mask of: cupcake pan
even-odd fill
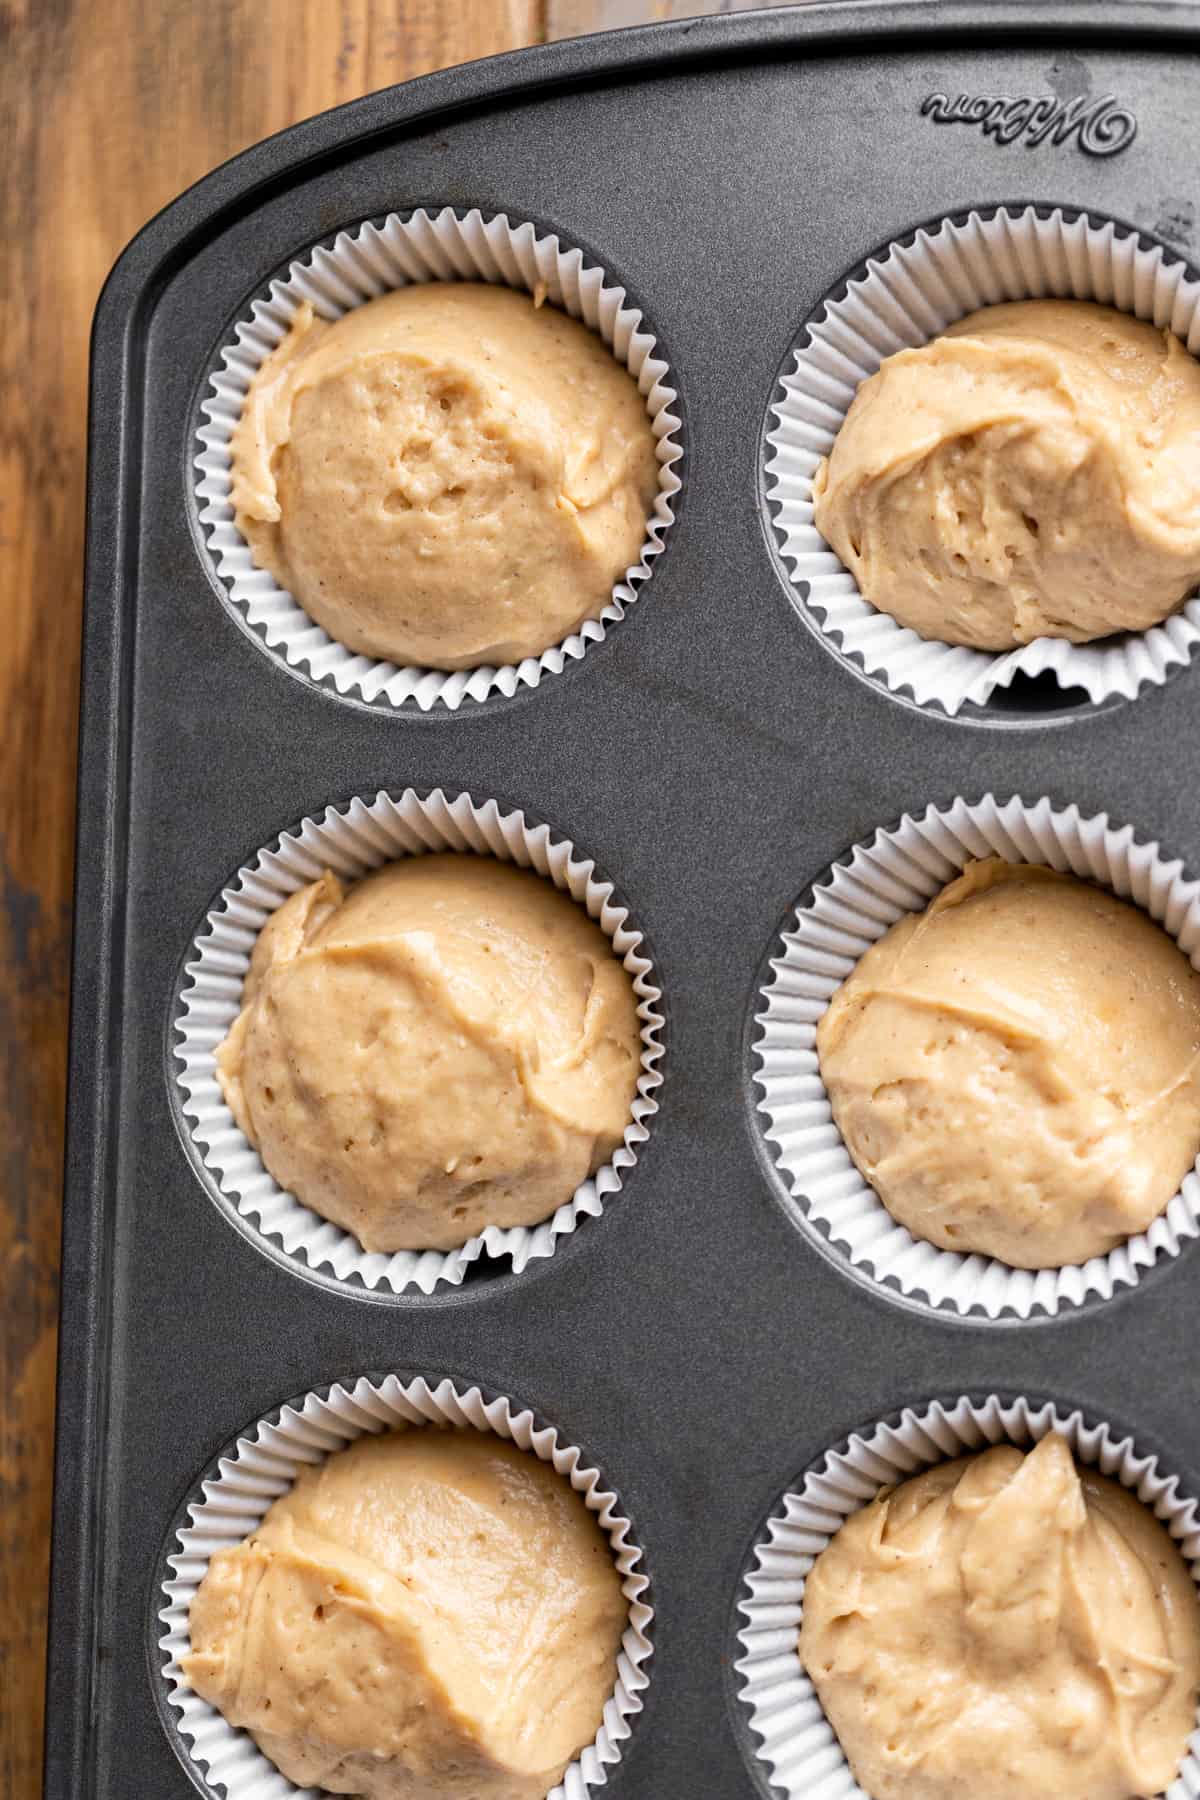
[[[883,1280],[806,1222],[764,1130],[755,1019],[796,910],[858,846],[984,796],[1124,832],[1131,890],[1150,850],[1182,885],[1200,875],[1194,659],[1101,703],[1043,671],[947,713],[867,672],[800,599],[781,556],[766,490],[766,437],[803,325],[881,248],[1000,207],[1121,223],[1186,262],[1197,230],[1190,150],[1200,23],[1190,6],[947,2],[776,10],[562,44],[372,96],[249,151],[166,210],[126,252],[104,293],[95,334],[77,906],[46,1794],[162,1800],[210,1789],[175,1728],[160,1656],[161,1559],[218,1455],[293,1398],[394,1374],[514,1397],[580,1451],[635,1526],[655,1621],[643,1713],[595,1788],[640,1800],[736,1800],[773,1790],[733,1672],[743,1574],[778,1496],[851,1431],[937,1396],[1035,1395],[1110,1427],[1200,1495],[1194,1243],[1166,1246],[1126,1281],[1045,1307],[960,1310]],[[284,835],[405,791],[490,800],[593,859],[645,941],[666,1051],[657,1114],[604,1210],[521,1268],[484,1250],[455,1282],[370,1287],[299,1259],[222,1197],[187,1128],[175,1026],[182,970],[226,887]],[[523,222],[581,253],[647,322],[678,402],[686,455],[671,528],[633,609],[550,678],[467,705],[390,703],[270,652],[218,573],[196,490],[197,435],[222,353],[272,282],[364,222],[452,213]],[[1077,117],[1110,96],[1137,118],[1137,135],[1108,155],[1094,132],[1003,143],[975,122],[936,122],[928,95],[1053,97]]]

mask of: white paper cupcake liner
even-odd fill
[[[197,434],[204,448],[194,463],[200,525],[219,578],[261,643],[285,664],[342,695],[394,707],[412,701],[423,711],[535,687],[605,637],[637,598],[673,520],[682,451],[669,370],[641,313],[599,266],[586,265],[581,251],[502,215],[487,219],[476,209],[461,217],[448,207],[435,214],[422,210],[339,233],[330,247],[319,247],[270,284],[267,297],[256,300],[223,349],[201,409],[204,421]],[[599,616],[536,656],[498,667],[488,665],[449,673],[370,658],[334,641],[267,572],[257,567],[233,519],[230,443],[255,371],[282,339],[303,300],[330,321],[380,294],[411,283],[460,280],[492,282],[538,292],[598,333],[638,384],[657,443],[659,488],[638,562],[626,572]]]
[[[1043,215],[1029,206],[980,212],[917,230],[911,241],[892,243],[809,325],[768,419],[766,493],[783,560],[820,630],[885,688],[955,716],[965,704],[983,705],[1017,676],[1051,673],[1061,687],[1082,688],[1096,706],[1117,695],[1132,699],[1143,685],[1163,683],[1174,668],[1189,661],[1200,638],[1200,597],[1191,597],[1180,611],[1144,633],[1125,633],[1086,646],[1048,637],[999,655],[926,639],[868,603],[813,523],[812,484],[819,462],[830,449],[859,386],[896,350],[923,345],[966,314],[989,304],[1050,296],[1098,301],[1173,331],[1193,354],[1200,352],[1200,284],[1173,254],[1120,228],[1057,208]]]
[[[1131,826],[1111,826],[1106,815],[1085,818],[1075,806],[1057,810],[1048,800],[999,802],[990,794],[974,805],[960,799],[878,832],[821,880],[783,934],[783,946],[762,993],[753,1046],[764,1134],[806,1223],[879,1285],[933,1305],[987,1315],[1048,1313],[1136,1284],[1144,1270],[1200,1234],[1200,1161],[1150,1228],[1087,1263],[1035,1271],[1016,1269],[988,1257],[948,1252],[916,1238],[893,1218],[855,1166],[834,1122],[816,1051],[816,1027],[834,992],[870,945],[907,913],[918,911],[972,859],[996,854],[1011,862],[1036,862],[1102,884],[1143,909],[1171,935],[1196,967],[1200,967],[1200,881],[1185,879],[1182,862],[1166,860],[1156,844],[1137,842]]]
[[[613,886],[566,840],[553,838],[548,827],[464,794],[449,800],[439,788],[424,798],[409,788],[395,798],[384,792],[306,820],[243,866],[217,899],[188,955],[174,1009],[175,1053],[184,1124],[217,1191],[232,1210],[304,1266],[329,1273],[354,1291],[431,1292],[439,1283],[460,1284],[481,1253],[510,1258],[515,1273],[553,1252],[585,1217],[598,1217],[634,1164],[658,1106],[654,1094],[661,1082],[661,993],[641,935],[614,896]],[[277,1184],[233,1118],[217,1082],[215,1052],[236,1017],[254,943],[265,921],[287,897],[328,869],[349,882],[397,857],[444,850],[492,855],[538,873],[569,894],[605,932],[633,982],[641,1025],[641,1070],[627,1130],[612,1159],[581,1185],[548,1219],[529,1227],[490,1227],[452,1251],[367,1252],[353,1235],[318,1215]]]
[[[1088,1422],[1081,1413],[1021,1399],[1006,1404],[993,1395],[979,1405],[964,1397],[947,1407],[938,1402],[921,1411],[906,1408],[899,1420],[850,1437],[845,1449],[835,1449],[785,1498],[755,1549],[739,1611],[746,1622],[739,1632],[739,1692],[771,1780],[787,1800],[869,1800],[855,1779],[797,1654],[806,1575],[843,1521],[874,1499],[881,1487],[897,1484],[939,1462],[1007,1442],[1026,1449],[1054,1430],[1065,1435],[1078,1462],[1120,1482],[1154,1512],[1175,1539],[1200,1586],[1200,1523],[1195,1499],[1180,1492],[1178,1478],[1164,1473],[1155,1457],[1139,1454],[1132,1439],[1117,1437],[1107,1425]],[[1200,1728],[1193,1735],[1180,1773],[1167,1791],[1166,1800],[1197,1800],[1200,1795]]]
[[[164,1628],[158,1640],[168,1704],[178,1715],[178,1731],[209,1789],[235,1800],[320,1800],[320,1790],[295,1786],[257,1748],[248,1733],[231,1725],[187,1685],[179,1664],[190,1648],[189,1608],[215,1551],[244,1540],[257,1526],[273,1501],[290,1488],[301,1471],[364,1434],[430,1423],[497,1434],[548,1463],[578,1492],[609,1538],[630,1612],[618,1659],[618,1676],[595,1741],[571,1764],[549,1800],[586,1800],[592,1788],[606,1785],[608,1769],[619,1760],[649,1681],[651,1608],[646,1599],[648,1583],[630,1522],[595,1468],[551,1426],[538,1426],[531,1410],[517,1410],[506,1397],[487,1401],[477,1386],[462,1391],[446,1378],[435,1385],[390,1375],[378,1382],[364,1376],[349,1387],[337,1385],[286,1406],[242,1435],[186,1508],[187,1521],[176,1533],[166,1562],[171,1573],[160,1589],[166,1601],[157,1615]]]

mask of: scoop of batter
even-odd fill
[[[1076,301],[1026,301],[974,312],[928,344],[890,356],[860,388],[814,484],[815,523],[873,605],[927,638],[998,652],[1046,635],[1084,642],[1118,631],[1143,631],[1172,613],[1200,581],[1200,366],[1173,335],[1108,308]]]
[[[329,872],[285,901],[259,934],[246,983],[241,1012],[217,1053],[219,1081],[235,1118],[279,1184],[317,1212],[354,1233],[367,1250],[452,1248],[490,1224],[531,1224],[545,1218],[610,1157],[624,1136],[640,1069],[640,1035],[633,984],[603,933],[569,897],[532,873],[484,856],[443,854],[407,858],[382,868],[346,891]]]
[[[503,286],[442,282],[406,287],[363,305],[330,325],[302,306],[287,337],[261,367],[251,386],[232,444],[235,520],[258,562],[340,643],[370,656],[446,670],[508,662],[539,653],[603,610],[615,583],[637,562],[657,487],[655,439],[636,383],[595,334],[563,313]]]
[[[616,1660],[627,1611],[608,1542],[577,1494],[546,1464],[489,1434],[429,1428],[365,1438],[301,1475],[248,1540],[215,1554],[190,1608],[191,1653],[182,1660],[186,1679],[234,1725],[244,1727],[289,1780],[370,1800],[543,1800],[575,1755],[594,1739],[616,1680]]]
[[[836,1122],[852,1158],[893,1216],[914,1234],[945,1249],[989,1254],[1017,1267],[1039,1268],[1081,1263],[1145,1228],[1168,1204],[1200,1150],[1200,977],[1168,935],[1142,912],[1093,885],[1032,865],[1011,865],[996,858],[970,864],[921,914],[905,916],[865,954],[835,994],[817,1029],[818,1058]]]
[[[1167,1531],[1129,1491],[1089,1470],[1076,1468],[1065,1440],[1049,1435],[1028,1456],[1009,1446],[943,1464],[889,1491],[847,1521],[818,1557],[806,1581],[799,1654],[859,1783],[871,1800],[1128,1800],[1159,1795],[1173,1782],[1195,1724],[1200,1672],[1200,1607],[1187,1567]]]

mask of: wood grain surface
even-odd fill
[[[33,1800],[40,1793],[45,1603],[49,1542],[58,1243],[73,836],[88,336],[95,298],[107,270],[129,237],[176,193],[235,152],[304,116],[422,72],[534,41],[543,33],[541,0],[73,0],[0,0],[0,282],[7,318],[0,346],[0,581],[0,701],[5,751],[0,797],[0,1040],[5,1178],[0,1198],[0,1788],[4,1800]]]
[[[545,0],[545,29],[548,40],[641,24],[647,22],[726,14],[766,7],[802,3],[802,0]]]

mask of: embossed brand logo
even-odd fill
[[[979,125],[985,134],[1006,145],[1021,140],[1030,148],[1048,140],[1059,146],[1076,136],[1080,150],[1092,156],[1113,156],[1128,147],[1137,134],[1137,119],[1130,109],[1119,104],[1112,94],[1093,99],[1078,97],[1066,102],[1053,97],[973,96],[960,95],[953,99],[942,93],[930,93],[923,101],[919,111],[937,124],[961,123]]]

